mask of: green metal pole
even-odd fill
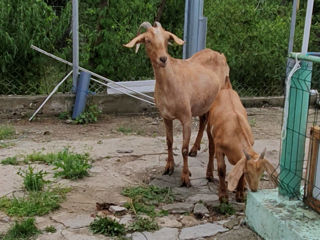
[[[290,198],[299,197],[303,170],[303,166],[305,150],[306,131],[307,123],[309,100],[309,95],[311,84],[312,62],[302,61],[300,62],[301,68],[295,72],[295,73],[292,77],[290,90],[289,99],[288,119],[287,120],[286,136],[282,141],[280,164],[279,194]]]

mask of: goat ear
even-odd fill
[[[140,43],[144,43],[145,38],[145,34],[144,33],[139,35],[133,39],[128,43],[123,45],[124,47],[131,48],[135,46],[135,45]]]
[[[168,32],[169,36],[169,40],[175,40],[173,41],[179,45],[183,45],[184,43],[184,41],[172,33]]]
[[[264,148],[263,152],[260,154],[259,159],[264,159],[265,154],[266,152],[266,148]]]
[[[260,161],[262,161],[262,165],[263,167],[266,171],[270,177],[272,182],[277,186],[278,184],[278,174],[276,170],[273,166],[268,160],[264,159],[262,160]]]
[[[230,191],[234,191],[236,188],[240,179],[243,174],[246,161],[247,161],[246,158],[242,158],[241,160],[236,163],[238,164],[236,164],[228,175],[226,181],[227,179],[228,185],[228,190]]]

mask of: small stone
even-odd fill
[[[72,119],[68,119],[64,122],[68,124],[73,123],[73,120]]]
[[[178,228],[182,227],[182,223],[180,223],[180,222],[176,220],[175,216],[171,215],[167,216],[166,216],[159,218],[157,218],[156,221],[161,228],[164,227]]]
[[[45,135],[50,135],[52,133],[50,131],[46,131],[42,134]]]
[[[199,224],[199,221],[195,218],[192,216],[181,216],[182,220],[181,218],[181,223],[186,227],[191,227],[196,225]]]
[[[163,228],[159,230],[154,232],[144,232],[142,233],[138,232],[134,232],[131,237],[132,240],[144,240],[148,239],[153,240],[176,240],[178,239],[179,231],[177,228]]]
[[[192,212],[193,208],[193,204],[191,203],[172,203],[174,204],[169,204],[162,207],[162,209],[167,211],[171,213],[187,213]]]
[[[206,204],[206,205],[211,207],[215,207],[220,205],[219,197],[215,194],[196,194],[196,195],[188,197],[186,200],[186,202],[195,203],[200,202],[200,201]]]
[[[117,206],[113,205],[109,207],[109,211],[113,213],[114,214],[120,214],[120,215],[125,213],[127,210],[125,207]]]
[[[223,227],[225,227],[229,229],[232,229],[234,226],[239,225],[240,221],[240,219],[236,218],[234,218],[229,221],[223,224]]]
[[[197,218],[202,218],[205,214],[209,214],[209,213],[208,209],[203,205],[205,204],[200,203],[196,203],[198,204],[195,204],[193,212],[195,216],[199,217]]]
[[[181,240],[187,240],[196,239],[213,236],[219,232],[224,232],[229,230],[225,228],[220,225],[212,223],[207,223],[205,224],[199,225],[182,229],[180,233],[179,238]]]
[[[80,215],[76,214],[72,214],[65,212],[66,213],[62,213],[52,216],[52,219],[56,221],[57,222],[61,223],[67,227],[74,228],[80,228],[89,226],[90,224],[94,219],[94,218],[89,215],[81,214]]]
[[[129,226],[133,221],[133,219],[131,215],[128,214],[123,216],[122,217],[119,222],[121,224],[125,224],[123,225]]]

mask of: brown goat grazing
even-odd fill
[[[246,180],[249,186],[252,191],[257,191],[261,175],[266,170],[270,175],[272,180],[275,180],[277,176],[275,169],[269,161],[264,158],[265,151],[259,156],[253,149],[254,140],[248,120],[246,111],[242,104],[238,94],[233,90],[230,83],[229,88],[221,90],[215,100],[210,110],[208,120],[207,132],[209,140],[209,160],[207,168],[207,179],[213,181],[213,160],[215,155],[218,163],[219,187],[219,198],[221,202],[228,201],[225,178],[226,174],[226,167],[224,159],[225,154],[231,164],[235,165],[227,177],[228,187],[229,192],[237,189],[236,194],[236,201],[244,201],[244,188],[245,184],[244,180]]]
[[[172,58],[167,51],[168,42],[172,40],[179,45],[183,45],[184,41],[179,38],[175,35],[163,29],[160,23],[156,22],[153,28],[149,22],[145,22],[140,25],[139,32],[141,27],[146,28],[146,32],[140,34],[124,46],[130,48],[136,46],[138,48],[141,43],[145,43],[146,51],[151,61],[156,81],[155,88],[155,102],[165,123],[167,140],[168,154],[167,162],[164,173],[171,175],[174,170],[174,163],[172,146],[173,144],[173,120],[177,119],[182,123],[183,131],[183,138],[182,153],[183,157],[182,184],[188,187],[190,186],[188,163],[188,152],[191,133],[191,126],[192,116],[201,116],[200,128],[204,129],[206,124],[206,117],[211,105],[220,89],[224,86],[226,77],[229,75],[229,68],[224,55],[209,49],[205,49],[195,54],[190,58],[186,60]],[[198,136],[200,143],[203,129]]]

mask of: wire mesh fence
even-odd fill
[[[6,43],[3,50],[0,44],[0,89],[0,95],[31,95],[48,94],[72,68],[40,54],[30,48],[30,42],[67,60],[72,62],[72,39],[71,26],[72,22],[71,9],[71,1],[63,0],[49,0],[28,2],[21,0],[1,0],[0,5],[0,41]],[[115,38],[122,32],[129,33],[134,36],[134,31],[145,16],[135,18],[134,27],[131,26],[133,21],[124,26],[109,9],[104,7],[110,5],[109,1],[105,1],[106,6],[101,6],[101,12],[96,12],[97,6],[93,9],[89,2],[79,1],[80,29],[79,35],[80,45],[80,65],[101,75],[116,81],[123,81],[153,79],[150,61],[146,57],[144,51],[140,51],[137,56],[129,55],[128,50],[124,50],[122,46],[124,39]],[[276,96],[283,95],[283,77],[276,82],[266,79],[262,84],[253,82],[248,83],[231,80],[234,88],[242,97],[261,96]],[[91,80],[90,91],[95,93],[107,94],[107,88]],[[65,93],[71,92],[73,80],[69,79],[59,88],[58,92]],[[179,26],[170,30],[182,37],[182,20]],[[170,48],[177,56],[181,56],[181,48]],[[102,21],[100,15],[107,9],[109,16]],[[125,66],[120,67],[109,64],[116,61]],[[157,9],[158,1],[153,1],[152,10]],[[102,32],[105,25],[111,26],[109,30]],[[105,57],[111,55],[111,49],[118,54],[111,57]],[[168,22],[164,26],[173,25]],[[115,39],[107,39],[112,35]],[[101,42],[106,42],[105,47]],[[106,53],[101,54],[102,50]]]
[[[289,97],[289,103],[288,107],[289,111],[286,125],[284,125],[284,134],[282,140],[279,169],[280,167],[279,184],[279,189],[280,193],[290,198],[307,199],[309,204],[317,205],[319,209],[320,193],[320,188],[319,179],[320,168],[316,169],[317,165],[316,160],[320,164],[318,159],[319,133],[320,120],[319,107],[320,76],[319,69],[319,63],[305,62],[301,62],[301,68],[292,76]],[[291,61],[289,68],[292,68],[294,61]]]

